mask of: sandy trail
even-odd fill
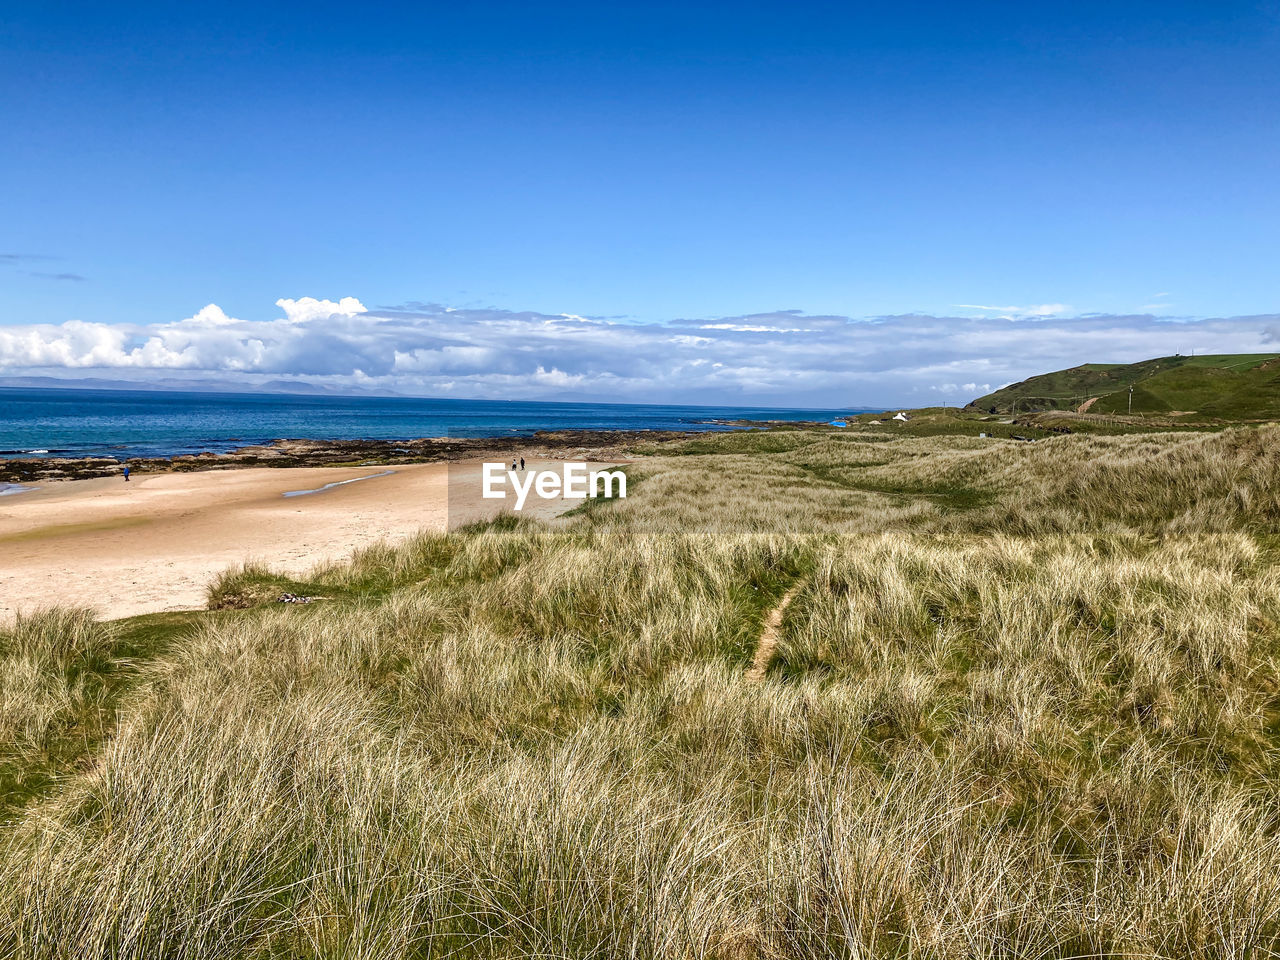
[[[748,682],[762,682],[775,652],[779,638],[781,626],[786,610],[800,589],[798,582],[790,588],[768,615],[759,639],[753,659],[753,663],[747,674]]]
[[[53,604],[91,606],[106,619],[162,611],[203,608],[207,583],[221,571],[251,559],[291,575],[302,574],[319,563],[341,560],[359,548],[382,540],[399,541],[421,530],[445,530],[450,520],[466,522],[496,516],[505,501],[480,499],[480,462],[456,464],[227,470],[137,475],[127,484],[118,477],[49,483],[27,492],[0,498],[0,622],[22,612]],[[577,504],[575,500],[535,501],[531,497],[522,514],[550,518]],[[313,490],[338,483],[322,492],[286,497],[289,491]],[[527,465],[559,469],[559,461]]]

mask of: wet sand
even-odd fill
[[[481,499],[480,462],[358,467],[259,468],[136,475],[127,483],[118,477],[45,483],[27,492],[0,497],[0,622],[17,614],[52,604],[90,606],[106,618],[204,607],[206,586],[223,569],[256,560],[286,574],[299,575],[321,563],[341,560],[357,549],[379,541],[400,541],[422,530],[445,530],[450,520],[468,522],[498,515],[505,501]],[[531,497],[522,514],[547,519],[575,506],[579,501],[536,501]],[[528,464],[559,469],[560,461]]]

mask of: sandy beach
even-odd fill
[[[46,483],[26,492],[0,497],[0,622],[17,614],[53,604],[93,607],[104,618],[204,607],[206,586],[221,570],[256,560],[288,574],[300,574],[320,563],[340,560],[360,548],[379,541],[404,539],[421,530],[445,530],[451,519],[467,522],[493,516],[504,508],[504,501],[481,499],[480,462],[361,467],[264,468],[136,475],[127,483],[118,477]],[[522,514],[550,519],[578,501],[535,501],[531,498]],[[529,462],[528,467],[560,468],[560,462]]]

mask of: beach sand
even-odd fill
[[[444,530],[452,520],[468,522],[498,515],[505,502],[480,498],[480,462],[417,464],[387,467],[261,468],[135,475],[127,484],[120,477],[48,483],[26,492],[0,498],[0,621],[48,605],[90,606],[106,619],[145,613],[204,608],[206,585],[223,569],[256,560],[288,575],[300,575],[320,563],[337,561],[374,542],[402,540],[422,530]],[[537,501],[531,496],[522,515],[551,518],[581,501]],[[323,488],[327,483],[340,485],[302,496],[285,496],[286,492]],[[527,466],[559,469],[560,461],[530,462]]]

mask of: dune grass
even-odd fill
[[[329,600],[295,609],[271,602],[283,581],[259,567],[230,572],[211,588],[211,605],[236,608],[165,622],[95,623],[87,613],[47,612],[0,636],[7,677],[0,747],[11,764],[49,771],[61,762],[40,751],[95,708],[99,731],[10,807],[0,831],[0,957],[602,957],[653,958],[1261,957],[1280,949],[1280,769],[1280,427],[1203,434],[1056,438],[1033,446],[946,436],[859,438],[826,432],[740,435],[637,462],[635,495],[548,525],[513,519],[372,549],[288,586]],[[787,593],[776,649],[759,683],[746,679],[763,623]]]

